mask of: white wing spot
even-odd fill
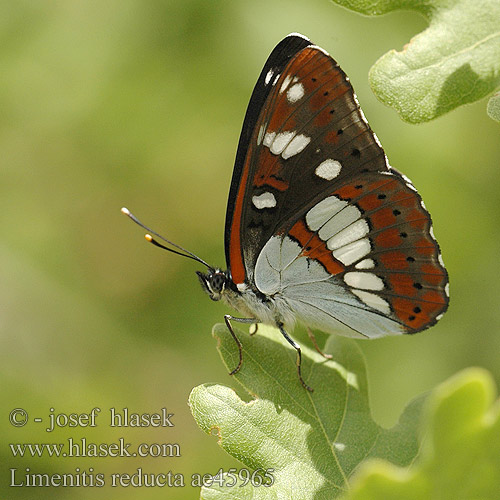
[[[359,110],[358,110],[360,114],[362,120],[367,124],[368,124],[368,122],[364,113],[362,109],[360,107]]]
[[[383,280],[374,274],[366,272],[349,272],[344,275],[344,280],[347,285],[354,288],[370,290],[377,290],[379,291],[384,289],[384,284]]]
[[[373,133],[373,138],[374,136],[375,141],[380,148],[382,148],[381,142],[380,141],[376,135],[377,134]],[[388,161],[386,156],[384,154],[385,158],[385,163],[388,164]]]
[[[381,297],[375,294],[368,292],[360,290],[352,290],[353,293],[363,302],[367,305],[381,312],[386,315],[389,315],[391,311],[389,303]]]
[[[406,183],[407,187],[416,192],[417,192],[417,190],[414,186],[412,182],[406,175],[402,174],[401,175]]]
[[[305,93],[304,86],[300,83],[295,83],[287,92],[287,98],[289,102],[293,104],[299,100],[303,97]]]
[[[269,147],[271,146],[273,142],[276,135],[276,132],[267,132],[264,137],[263,141],[263,145]]]
[[[292,78],[291,75],[287,75],[284,80],[280,89],[279,93],[282,94],[288,86],[290,83]]]
[[[301,134],[300,135],[296,135],[286,147],[281,155],[283,159],[287,159],[299,153],[304,150],[304,148],[308,145],[311,140],[311,138]]]
[[[375,262],[371,259],[364,259],[356,264],[355,267],[357,269],[373,269],[375,266]]]
[[[257,145],[259,145],[261,144],[265,134],[265,131],[267,127],[267,123],[264,124],[260,126],[262,127],[260,127],[257,139]]]
[[[366,256],[371,250],[371,246],[369,240],[365,238],[346,245],[332,252],[333,256],[338,260],[339,260],[345,265],[350,265],[355,262]]]
[[[274,195],[270,192],[265,192],[260,195],[252,196],[252,201],[254,205],[257,209],[272,208],[276,206],[276,199]]]
[[[318,235],[324,242],[338,235],[339,239],[334,239],[328,243],[328,249],[333,250],[356,239],[353,234],[351,238],[347,237],[351,231],[351,225],[361,218],[361,213],[357,207],[353,205],[349,205],[336,213],[331,213],[319,231]],[[354,231],[359,231],[357,234],[361,237],[368,232],[362,228],[368,226],[362,224],[353,228]],[[347,232],[343,230],[348,229]]]
[[[333,236],[328,239],[327,246],[330,250],[334,250],[361,239],[369,233],[369,228],[368,224],[364,219],[360,219],[346,227]],[[319,231],[320,239],[323,229]],[[360,258],[364,256],[364,253]]]
[[[271,80],[273,76],[274,72],[272,69],[271,70],[270,69],[266,75],[265,79],[265,83],[267,86]]]
[[[289,143],[295,134],[295,132],[291,131],[289,132],[282,132],[276,135],[270,147],[271,153],[278,155],[282,153],[285,148]]]
[[[307,212],[306,217],[306,222],[310,230],[316,231],[335,215],[347,206],[347,202],[331,195],[330,197],[326,198],[318,203]]]
[[[329,181],[337,177],[341,171],[342,165],[336,160],[331,159],[327,159],[320,164],[315,170],[315,174],[319,177]]]
[[[447,297],[449,297],[449,283],[446,283],[444,290]]]

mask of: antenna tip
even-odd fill
[[[145,238],[148,242],[152,242],[153,241],[153,237],[149,234],[145,234],[144,238],[145,236]]]
[[[121,213],[122,213],[128,216],[130,215],[130,211],[125,207],[122,207],[121,209]]]

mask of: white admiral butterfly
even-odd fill
[[[242,365],[242,349],[229,321],[275,325],[297,352],[297,370],[302,386],[311,391],[301,376],[301,349],[287,334],[297,320],[325,332],[360,338],[373,338],[387,335],[418,332],[431,326],[442,316],[448,306],[448,279],[432,229],[430,215],[409,179],[390,167],[381,145],[366,121],[347,76],[326,52],[300,34],[290,34],[279,43],[268,58],[252,94],[240,136],[226,214],[225,248],[228,271],[214,268],[193,254],[152,232],[178,250],[161,245],[148,234],[147,239],[158,246],[202,262],[208,269],[208,273],[197,272],[202,286],[213,301],[224,300],[245,317],[224,316],[227,326],[239,348],[240,363],[230,374],[236,373]],[[126,208],[124,213],[139,222]]]

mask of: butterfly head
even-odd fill
[[[209,269],[209,273],[203,273],[199,271],[196,271],[203,290],[208,294],[213,301],[219,301],[229,286],[230,280],[226,272],[225,272],[220,269]]]

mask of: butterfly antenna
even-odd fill
[[[213,267],[197,256],[191,252],[167,239],[141,222],[137,217],[130,212],[127,208],[123,207],[121,210],[122,213],[127,216],[138,225],[149,232],[153,234],[170,245],[176,248],[178,250],[175,250],[164,245],[155,240],[150,234],[145,234],[145,239],[149,242],[158,247],[173,253],[179,255],[189,258],[198,262],[206,266],[209,270],[213,270]]]

